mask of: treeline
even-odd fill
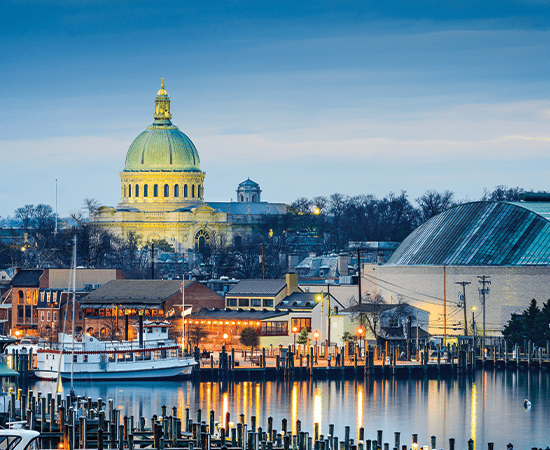
[[[550,338],[550,300],[546,301],[540,309],[534,298],[527,309],[521,314],[514,314],[505,326],[502,333],[507,342],[512,345],[517,344],[524,348],[527,341],[531,341],[535,345],[541,347],[545,347]]]
[[[456,201],[453,192],[428,190],[412,203],[404,190],[399,194],[390,193],[381,199],[371,195],[347,196],[336,193],[329,197],[299,198],[290,205],[287,215],[265,215],[247,235],[230,243],[225,235],[212,235],[210,245],[197,250],[200,254],[200,276],[229,276],[237,278],[261,278],[265,269],[267,278],[277,278],[287,270],[287,255],[293,253],[301,255],[339,252],[346,249],[350,241],[401,241],[422,223],[434,216],[466,200]],[[105,268],[122,268],[127,278],[146,278],[151,276],[151,260],[149,250],[152,244],[162,251],[173,252],[173,248],[165,241],[143,242],[140,236],[133,234],[123,239],[100,227],[90,225],[86,217],[100,205],[94,199],[85,199],[83,209],[66,219],[57,221],[51,206],[42,204],[36,206],[26,205],[16,210],[14,219],[0,220],[5,237],[0,241],[0,267],[70,267],[73,237],[77,236],[77,264],[84,267]],[[498,186],[492,191],[485,191],[481,200],[515,201],[523,189]],[[17,226],[12,240],[7,225]]]

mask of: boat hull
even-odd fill
[[[107,380],[148,380],[171,379],[190,377],[194,364],[176,367],[141,369],[118,371],[97,371],[77,372],[73,373],[73,380],[77,381],[92,380],[96,381]],[[46,380],[57,380],[57,371],[49,370],[36,370],[35,374],[38,378]],[[71,379],[71,373],[69,372],[60,372],[61,379]]]

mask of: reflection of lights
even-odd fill
[[[226,428],[227,426],[226,419],[227,413],[229,409],[229,396],[228,392],[224,392],[222,398],[222,419],[223,427]]]
[[[363,420],[364,408],[363,397],[364,399],[363,385],[359,384],[357,386],[357,396],[356,394],[357,402],[357,435],[359,435],[359,429],[363,427]]]
[[[291,396],[291,425],[292,433],[295,434],[297,433],[296,424],[296,422],[298,418],[298,410],[297,412],[298,407],[297,402],[298,404],[298,398],[297,383],[293,383],[292,391]]]
[[[477,422],[477,388],[475,382],[472,385],[471,409],[471,437],[474,442],[474,450],[475,450]]]
[[[321,428],[322,424],[323,410],[322,399],[322,395],[320,387],[316,387],[314,393],[313,411],[314,413],[314,423],[319,423],[319,433],[322,433]]]

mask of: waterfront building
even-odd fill
[[[72,271],[68,269],[58,269],[46,268],[44,269],[19,269],[11,281],[9,289],[3,296],[3,303],[11,306],[7,309],[6,326],[4,332],[14,335],[28,335],[48,338],[57,336],[57,332],[61,330],[65,308],[70,292],[69,287],[72,283]],[[78,299],[94,290],[111,280],[124,278],[121,269],[78,269],[76,276],[76,282],[75,291]],[[80,329],[84,324],[77,304],[75,328]],[[68,315],[68,319],[72,319],[72,313]]]
[[[170,327],[169,334],[171,338],[181,336],[182,324],[181,320],[183,302],[185,302],[186,314],[205,308],[224,308],[224,298],[195,280],[185,280],[184,297],[181,291],[182,282],[178,280],[112,280],[80,300],[81,307],[85,314],[86,333],[101,337],[120,336],[125,327],[126,317],[134,323],[138,320],[140,313],[148,320],[170,320]]]
[[[533,298],[541,304],[550,298],[550,197],[526,193],[519,202],[502,202],[488,201],[467,203],[456,206],[432,218],[408,236],[385,265],[367,264],[362,267],[362,291],[364,295],[378,293],[387,300],[391,298],[397,303],[405,302],[431,312],[429,333],[436,335],[472,335],[474,320],[478,335],[482,333],[484,310],[486,336],[500,336],[503,327],[514,313],[520,313],[526,309]]]
[[[116,207],[102,206],[90,216],[90,222],[125,238],[131,233],[139,234],[145,242],[155,239],[165,239],[177,252],[202,251],[214,240],[223,238],[226,243],[239,245],[242,240],[265,215],[286,213],[286,204],[262,202],[260,198],[260,185],[248,179],[238,185],[236,202],[205,202],[205,173],[201,170],[199,154],[191,139],[171,122],[170,99],[163,82],[155,100],[154,122],[133,141],[127,152],[124,168],[120,175],[121,180],[120,201]]]
[[[292,344],[303,328],[307,330],[310,340],[317,340],[319,344],[324,342],[329,333],[327,315],[329,308],[337,310],[344,308],[335,298],[318,291],[302,290],[298,284],[298,275],[294,273],[287,273],[285,279],[270,280],[266,279],[240,280],[225,296],[225,309],[203,309],[189,316],[188,323],[195,326],[202,326],[210,333],[217,336],[218,342],[225,333],[231,341],[238,342],[241,330],[245,327],[253,326],[258,330],[261,347],[285,347]]]

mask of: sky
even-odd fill
[[[149,1],[53,0],[45,2],[9,0],[0,6],[0,217],[13,216],[15,209],[23,205],[45,203],[55,207],[57,185],[58,214],[63,217],[82,208],[84,198],[95,198],[100,204],[115,206],[120,200],[120,176],[129,144],[153,121],[154,100],[163,76],[171,102],[172,121],[196,144],[205,173],[205,200],[226,201],[235,200],[237,184],[249,177],[261,185],[263,201],[290,203],[300,197],[373,194],[379,198],[405,190],[412,202],[429,189],[454,191],[456,200],[475,200],[498,185],[550,191],[550,1],[416,1],[408,0],[368,1]]]

